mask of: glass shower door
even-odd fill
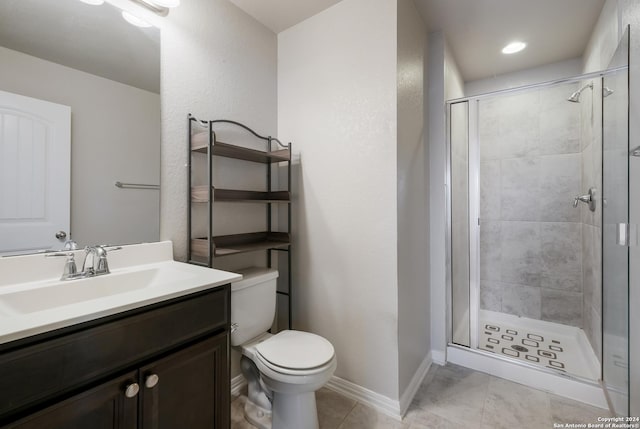
[[[469,196],[469,103],[465,102],[451,104],[449,113],[450,127],[449,131],[450,145],[450,166],[452,197],[451,202],[451,248],[452,256],[451,260],[452,306],[452,339],[453,343],[469,347],[471,329],[470,278]]]
[[[610,66],[619,69],[603,76],[603,160],[603,182],[602,274],[603,294],[602,298],[603,320],[602,352],[603,358],[603,382],[616,414],[625,416],[629,414],[629,245],[635,245],[636,233],[629,224],[629,167],[628,96],[628,31],[622,39]]]

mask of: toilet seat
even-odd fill
[[[325,371],[335,357],[335,352],[331,343],[321,336],[305,332],[289,330],[285,330],[255,345],[256,357],[261,363],[273,371],[281,374],[302,376],[315,374]]]

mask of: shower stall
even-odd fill
[[[630,156],[628,138],[628,39],[626,35],[608,70],[561,81],[532,85],[447,102],[448,142],[448,245],[449,249],[450,345],[557,376],[604,388],[608,404],[619,415],[628,414],[628,290],[628,243],[634,232],[628,223],[628,164]]]

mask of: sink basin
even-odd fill
[[[4,304],[7,308],[18,313],[29,313],[47,310],[54,308],[125,293],[130,293],[137,290],[153,287],[158,287],[170,281],[188,280],[189,276],[185,273],[173,267],[162,266],[146,269],[125,271],[106,275],[82,279],[52,282],[38,285],[30,289],[0,295],[0,303]]]
[[[109,254],[111,273],[94,277],[64,281],[58,280],[64,261],[53,258],[46,258],[40,254],[0,258],[0,347],[6,343],[53,330],[67,327],[207,290],[239,280],[242,275],[174,261],[171,241],[122,246],[122,250]],[[78,251],[77,257],[83,257],[84,251]]]

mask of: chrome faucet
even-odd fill
[[[98,246],[86,247],[85,250],[85,258],[83,265],[82,272],[88,277],[110,274],[107,257],[107,249],[102,245],[96,245]],[[122,249],[120,247],[111,247],[109,251]],[[86,264],[90,260],[90,265]]]
[[[91,277],[108,274],[110,273],[107,257],[107,251],[119,250],[123,247],[113,247],[107,248],[102,245],[98,245],[85,248],[85,258],[83,264],[82,271],[78,273],[75,258],[74,252],[59,252],[46,254],[45,257],[59,257],[64,256],[68,258],[65,264],[63,273],[60,280],[71,280]]]

